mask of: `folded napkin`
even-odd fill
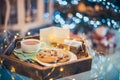
[[[26,53],[24,52],[20,49],[14,49],[14,55],[18,57],[20,59],[25,61],[29,59],[34,60],[36,59],[36,54],[38,53]]]

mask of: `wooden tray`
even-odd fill
[[[39,36],[30,36],[32,37],[28,36],[30,37],[20,38],[14,39],[6,49],[2,55],[0,55],[0,56],[3,61],[3,65],[8,69],[10,69],[8,70],[14,69],[15,72],[28,77],[33,79],[34,80],[49,80],[51,78],[55,79],[63,77],[72,75],[77,74],[82,72],[87,71],[91,69],[92,57],[90,56],[83,58],[78,59],[78,60],[65,63],[57,65],[54,67],[51,66],[51,67],[42,66],[42,65],[35,63],[29,63],[21,60],[17,58],[13,55],[13,51],[16,46],[20,44],[17,43],[23,39],[27,39],[30,38],[39,39]]]

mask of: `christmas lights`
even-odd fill
[[[56,9],[54,16],[54,20],[56,24],[58,24],[62,27],[69,28],[69,29],[75,29],[76,26],[82,23],[87,24],[89,26],[95,26],[92,28],[95,28],[103,24],[109,27],[112,27],[114,29],[119,29],[119,26],[118,21],[114,20],[113,19],[108,17],[109,18],[106,18],[96,19],[89,16],[83,15],[85,14],[78,12],[80,11],[76,11],[76,10],[70,13],[67,12],[63,10],[64,11],[60,11],[59,9],[61,8],[62,10],[63,6],[60,5],[60,1],[63,1],[61,0],[56,0],[57,4],[58,2],[59,8],[58,10]],[[88,2],[101,3],[102,3],[103,7],[107,9],[105,10],[110,9],[114,9],[112,10],[116,13],[119,13],[120,10],[118,6],[115,6],[113,3],[109,2],[105,1],[107,0],[88,0]],[[67,3],[66,5],[72,6],[80,4],[85,4],[83,3],[80,2],[82,1],[78,0],[71,0],[72,3],[73,2],[75,1],[76,3],[77,4],[73,4],[75,3],[71,4],[70,1],[64,0],[67,1],[68,5]],[[98,6],[96,7],[95,5],[95,8],[98,12],[99,10],[98,8],[102,9],[103,8]],[[71,25],[74,25],[74,27],[72,26],[72,28],[71,28],[70,24]],[[68,15],[70,14],[70,16],[66,16]],[[65,5],[64,7],[66,7]]]

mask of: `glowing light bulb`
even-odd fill
[[[110,2],[107,2],[108,5],[110,5]]]
[[[29,32],[26,34],[31,35],[31,33]]]
[[[19,33],[16,33],[17,36],[19,36]]]
[[[117,12],[117,9],[113,10],[116,12]]]
[[[109,6],[106,6],[107,9],[109,9]]]
[[[11,72],[15,72],[15,70],[16,72],[15,67],[11,66]]]
[[[76,15],[77,17],[82,18],[83,17],[82,14],[78,13],[76,13]]]
[[[75,19],[76,24],[77,23],[80,23],[80,19]]]
[[[63,72],[64,70],[64,68],[60,68],[60,72]]]
[[[105,23],[106,22],[105,19],[102,19],[102,22]]]
[[[15,80],[14,76],[11,76],[11,79],[14,80]]]
[[[5,45],[5,49],[7,46],[8,45]]]
[[[54,64],[53,67],[55,68],[57,65],[58,64]]]
[[[7,30],[2,31],[5,33],[6,31]]]
[[[109,21],[107,22],[108,26],[111,26],[111,23]]]
[[[14,36],[14,38],[17,38],[17,36]]]
[[[72,80],[76,80],[74,77]]]
[[[87,17],[85,17],[83,18],[84,22],[90,21],[89,20],[89,18]]]
[[[93,22],[91,19],[90,24],[94,24],[94,20]]]
[[[4,63],[3,62],[2,58],[1,60],[0,58],[0,64]]]
[[[52,78],[48,79],[51,80],[55,80]]]

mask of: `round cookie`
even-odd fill
[[[69,51],[67,51],[60,49],[47,49],[49,50],[44,50],[40,51],[37,55],[37,59],[43,62],[48,63],[56,63],[54,62],[62,63],[70,60],[71,57],[70,56]]]
[[[46,56],[43,58],[42,58],[38,56],[37,55],[37,59],[43,62],[48,63],[52,63],[57,61],[57,57],[54,56],[50,57]]]
[[[50,63],[56,62],[57,60],[57,52],[53,50],[44,50],[40,52],[37,54],[37,59],[43,62]]]
[[[69,61],[70,59],[70,55],[68,54],[64,54],[62,58],[59,58],[58,62],[62,63],[63,62]]]

